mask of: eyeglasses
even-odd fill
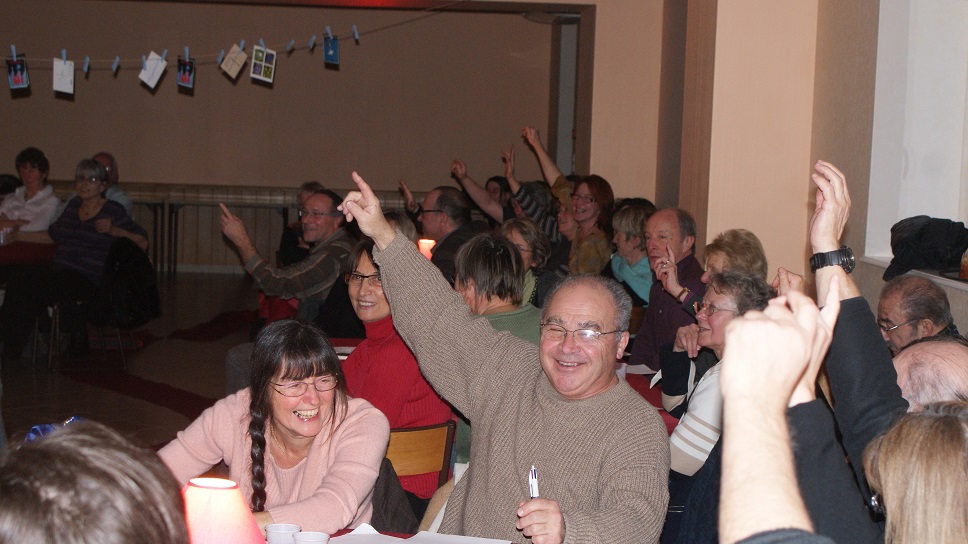
[[[445,211],[440,209],[426,209],[420,208],[418,212],[418,216],[419,214],[434,213],[445,213]]]
[[[739,313],[737,309],[723,308],[718,308],[711,303],[697,301],[692,305],[697,315],[700,311],[705,311],[706,317],[711,317],[715,312],[720,311],[726,311],[738,314]]]
[[[312,210],[305,210],[301,209],[297,211],[299,219],[303,219],[307,215],[315,219],[326,217],[342,217],[343,214],[339,212],[323,212]]]
[[[370,285],[378,287],[382,285],[382,281],[379,272],[369,275],[364,275],[357,273],[348,273],[344,275],[344,280],[347,284],[362,285],[365,280],[369,281]]]
[[[593,203],[595,200],[593,196],[589,195],[582,195],[574,192],[570,194],[572,200],[579,200],[585,203]]]
[[[274,389],[283,396],[290,397],[299,397],[306,394],[310,384],[306,382],[292,382],[290,383],[273,383]],[[325,376],[314,379],[312,384],[317,392],[324,392],[329,391],[335,388],[338,381],[335,376]]]
[[[75,179],[76,182],[96,183],[100,183],[103,181],[93,176],[88,177],[82,176],[76,176]]]
[[[886,334],[892,332],[900,327],[919,321],[915,318],[904,322],[900,324],[894,325],[889,327],[881,323],[878,323],[879,328]]]
[[[573,335],[576,343],[587,344],[591,344],[597,341],[601,336],[621,332],[620,330],[602,332],[591,329],[584,329],[568,330],[556,324],[545,323],[541,323],[540,328],[542,337],[555,341],[563,341],[569,336]]]

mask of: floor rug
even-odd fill
[[[91,370],[73,369],[62,369],[61,373],[74,380],[158,405],[183,415],[190,420],[194,420],[206,409],[214,404],[217,399],[210,398],[165,384],[152,381],[128,374],[102,369]]]
[[[230,334],[242,331],[247,331],[257,317],[257,312],[253,310],[224,312],[204,323],[185,329],[175,331],[168,335],[168,339],[176,339],[206,342],[216,341]]]

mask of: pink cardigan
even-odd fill
[[[349,399],[346,418],[329,440],[325,431],[318,435],[307,458],[291,469],[279,469],[268,451],[265,457],[266,489],[266,508],[276,523],[297,523],[305,530],[320,531],[332,534],[346,527],[355,527],[370,520],[372,515],[372,492],[389,439],[389,426],[385,416],[364,399]],[[248,388],[217,402],[158,453],[182,485],[222,460],[229,466],[231,479],[239,483],[244,498],[248,502],[251,497],[251,442],[248,434],[250,397]],[[267,433],[267,446],[272,439]]]

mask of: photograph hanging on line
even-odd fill
[[[253,60],[250,72],[251,78],[270,83],[272,83],[274,78],[274,70],[277,56],[276,51],[259,46],[254,46],[253,51]]]
[[[29,77],[27,69],[26,58],[25,54],[19,54],[15,57],[6,57],[6,63],[8,74],[8,83],[11,90],[29,88]]]
[[[195,81],[195,59],[190,58],[186,59],[181,56],[178,57],[177,72],[177,85],[184,88],[193,89]]]

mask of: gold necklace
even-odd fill
[[[306,457],[308,454],[308,452],[301,454],[294,454],[288,451],[288,449],[282,441],[278,439],[274,431],[274,427],[270,421],[269,428],[270,432],[273,442],[277,444],[279,448],[290,460],[299,461]]]

